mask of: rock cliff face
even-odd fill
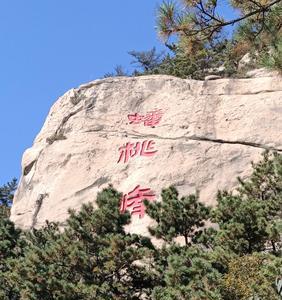
[[[129,228],[132,232],[145,233],[150,220],[142,210],[142,200],[145,196],[150,200],[159,200],[161,189],[174,184],[182,194],[188,194],[199,190],[201,200],[211,205],[215,204],[215,196],[218,189],[232,189],[237,185],[236,176],[245,177],[251,172],[251,161],[257,161],[262,151],[266,149],[282,150],[282,80],[278,77],[270,77],[247,79],[222,79],[210,81],[185,80],[168,76],[146,76],[135,78],[118,77],[94,81],[67,92],[53,105],[42,129],[36,138],[32,147],[24,153],[22,163],[22,175],[12,209],[11,219],[20,227],[26,229],[42,226],[46,220],[64,222],[68,215],[68,208],[78,209],[84,203],[95,200],[96,193],[111,184],[125,195],[121,204],[121,209],[128,208],[133,214],[133,221]]]

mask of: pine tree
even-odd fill
[[[159,6],[157,20],[158,32],[165,44],[175,55],[170,63],[174,63],[174,69],[170,68],[164,68],[166,72],[173,75],[182,74],[181,77],[188,76],[197,79],[203,79],[204,75],[210,72],[216,72],[227,76],[239,74],[238,67],[238,63],[245,53],[250,53],[254,60],[253,66],[260,64],[264,64],[281,70],[281,60],[278,56],[280,52],[279,44],[282,34],[281,16],[282,0],[245,0],[247,1],[235,0],[229,1],[230,8],[238,15],[232,19],[226,19],[226,17],[222,12],[220,1],[212,0],[191,0],[179,1],[175,1],[165,1]],[[198,66],[198,71],[194,70],[193,65]],[[230,33],[232,29],[232,36],[227,38]],[[229,27],[229,32],[225,29]],[[173,42],[170,42],[172,37]]]
[[[188,196],[179,198],[179,194],[175,187],[172,186],[167,189],[162,190],[161,196],[163,201],[159,202],[151,202],[145,201],[145,205],[147,206],[147,212],[150,217],[156,221],[156,226],[149,228],[150,233],[155,236],[169,242],[178,237],[183,237],[186,246],[191,245],[191,241],[195,235],[199,233],[204,225],[205,220],[209,219],[209,208],[207,207],[198,200],[198,194]]]
[[[108,72],[103,76],[104,78],[113,77],[118,77],[129,76],[129,74],[124,70],[123,66],[119,65],[117,65],[116,67],[115,65],[114,72]]]
[[[14,193],[17,187],[17,179],[15,178],[9,182],[1,187],[0,188],[0,217],[3,216],[9,216],[10,212],[10,208],[12,204],[13,196],[14,198]]]
[[[156,300],[167,299],[173,300],[184,299],[193,299],[197,300],[204,299],[214,299],[219,300],[221,297],[218,289],[220,274],[212,265],[212,260],[208,252],[201,247],[192,244],[193,238],[200,235],[205,222],[209,216],[209,208],[198,201],[198,194],[180,197],[175,187],[170,187],[166,189],[163,189],[161,194],[162,198],[162,202],[151,202],[145,201],[147,208],[146,213],[156,222],[155,226],[149,228],[150,233],[154,236],[165,241],[162,247],[155,252],[154,261],[154,267],[158,276],[158,282],[153,291],[152,298]],[[184,247],[176,243],[181,236],[184,241]]]
[[[133,50],[128,52],[134,59],[131,63],[137,66],[137,68],[140,68],[142,73],[144,74],[148,74],[158,67],[162,61],[162,58],[164,53],[163,52],[157,53],[156,49],[154,46],[151,50],[145,51],[137,51]]]
[[[153,246],[147,238],[125,233],[124,226],[130,222],[130,214],[119,214],[119,203],[122,195],[110,187],[98,194],[96,203],[99,208],[95,209],[91,204],[83,205],[79,212],[71,211],[65,230],[61,232],[57,224],[49,224],[44,228],[33,232],[29,238],[29,244],[26,249],[24,257],[12,261],[13,271],[10,277],[20,292],[21,299],[47,299],[64,299],[68,300],[77,299],[133,299],[148,298],[153,282],[153,276],[142,261],[150,257]]]
[[[156,256],[154,260],[154,267],[157,273],[159,279],[152,293],[152,299],[157,300],[178,300],[182,299],[187,300],[193,299],[194,300],[208,299],[213,300],[218,300],[222,299],[219,288],[221,275],[213,266],[213,260],[209,253],[200,247],[196,246],[187,247],[176,244],[171,244],[169,245],[165,245],[156,252]]]
[[[162,202],[146,202],[147,212],[156,223],[149,229],[154,237],[162,240],[160,248],[155,248],[149,238],[127,233],[124,228],[130,221],[130,213],[120,214],[119,206],[122,195],[111,187],[99,193],[96,200],[97,209],[91,204],[83,205],[79,212],[72,210],[63,231],[59,224],[47,222],[45,227],[24,233],[14,227],[5,210],[0,219],[0,300],[27,300],[122,299],[133,299],[174,300],[187,299],[200,300],[205,299],[224,300],[279,299],[279,287],[277,283],[281,276],[282,158],[282,154],[265,152],[261,161],[253,165],[253,171],[247,180],[239,179],[239,188],[234,192],[218,191],[218,205],[212,210],[200,202],[197,194],[180,197],[178,191],[173,187],[162,190]],[[14,188],[6,186],[0,189],[3,206],[9,209]],[[213,227],[206,227],[211,220],[215,223]],[[180,237],[184,242],[181,246]]]
[[[240,255],[250,254],[256,251],[263,251],[267,250],[277,255],[281,254],[281,235],[282,199],[282,155],[277,153],[271,154],[265,151],[262,161],[253,165],[253,172],[248,180],[239,180],[240,185],[236,194],[224,191],[217,194],[218,205],[213,212],[214,217],[213,221],[219,225],[219,230],[216,235],[217,244]]]
[[[13,285],[8,282],[6,277],[11,271],[9,264],[9,260],[16,257],[21,254],[22,250],[22,246],[20,240],[21,230],[15,228],[14,224],[9,220],[10,210],[14,194],[17,185],[17,181],[18,180],[14,179],[1,187],[0,188],[0,299],[6,300],[17,299],[18,295]]]

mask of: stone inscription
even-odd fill
[[[145,211],[145,207],[143,202],[145,198],[149,201],[153,201],[157,198],[153,191],[149,188],[142,188],[138,184],[133,190],[123,195],[122,200],[121,198],[120,212],[123,213],[128,209],[132,215],[137,215],[141,218],[144,217]],[[119,158],[117,163],[126,163],[132,158],[136,156],[141,156],[150,157],[155,155],[158,151],[155,147],[155,140],[143,140],[145,141],[132,142],[128,142],[119,148]],[[155,110],[142,114],[136,113],[128,115],[129,124],[134,125],[141,124],[145,126],[149,126],[153,128],[160,123],[164,113],[161,109],[155,109]]]

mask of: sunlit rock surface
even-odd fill
[[[134,190],[142,196],[142,189],[146,189],[143,194],[152,195],[151,199],[159,200],[161,189],[174,184],[182,195],[200,191],[200,199],[211,206],[216,203],[216,193],[218,189],[232,189],[237,185],[236,176],[244,178],[250,174],[251,162],[260,159],[260,153],[266,149],[282,150],[282,80],[278,76],[246,79],[221,79],[210,81],[185,80],[168,76],[145,76],[136,78],[118,77],[94,81],[71,90],[57,100],[51,109],[42,129],[36,138],[32,147],[24,152],[22,163],[22,175],[12,209],[11,219],[21,228],[27,229],[44,225],[45,220],[64,222],[67,217],[69,208],[79,209],[82,203],[93,202],[97,193],[110,184],[125,194]],[[133,204],[129,207],[134,213],[129,229],[133,232],[146,233],[146,228],[150,221],[146,214],[142,217],[142,200],[139,204],[133,193],[124,198],[123,204]]]

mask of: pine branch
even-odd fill
[[[219,27],[223,27],[231,25],[233,25],[252,16],[257,14],[264,13],[264,14],[268,11],[269,11],[272,6],[281,2],[282,0],[276,0],[266,6],[259,6],[261,7],[243,16],[229,21],[223,22],[217,18],[216,18],[209,14],[204,10],[202,12],[210,17],[211,17],[211,19],[217,22],[219,22],[219,24],[213,25],[204,29],[205,31],[214,27],[216,29],[213,29],[214,31],[218,29]],[[201,0],[200,2],[202,2]]]

